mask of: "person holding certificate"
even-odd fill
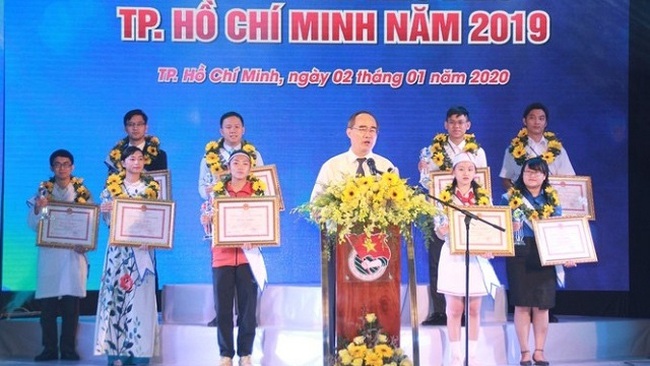
[[[515,256],[506,258],[506,268],[509,287],[510,304],[514,305],[514,324],[521,351],[520,366],[549,366],[543,354],[549,323],[549,309],[555,305],[556,285],[556,270],[554,266],[541,266],[531,221],[561,215],[562,211],[557,193],[548,182],[549,166],[541,156],[524,161],[519,176],[507,193],[502,196],[501,204],[509,206],[513,211],[513,231],[523,230],[523,242],[515,244]],[[529,347],[529,336],[532,321],[534,341],[534,351],[531,355]],[[566,262],[563,267],[576,267],[574,262]]]
[[[98,298],[94,350],[95,355],[107,354],[109,365],[140,364],[148,364],[154,353],[156,339],[158,315],[155,292],[155,268],[154,251],[145,246],[135,247],[108,245],[103,270]],[[121,152],[123,171],[109,176],[106,183],[106,188],[102,194],[101,212],[107,217],[112,210],[112,198],[158,199],[159,184],[151,177],[143,174],[145,162],[144,154],[138,147],[129,146]]]
[[[246,151],[251,157],[254,166],[260,166],[264,164],[260,153],[252,143],[243,139],[245,128],[243,116],[234,111],[230,111],[223,114],[220,118],[220,127],[219,131],[222,137],[216,141],[211,141],[206,144],[205,149],[205,154],[201,160],[199,168],[198,189],[200,195],[204,202],[201,207],[201,213],[200,220],[204,229],[205,239],[211,238],[212,232],[211,224],[212,214],[212,204],[211,199],[213,186],[220,180],[220,176],[228,170],[228,162],[232,152],[240,150]],[[216,326],[217,321],[216,317],[207,324],[212,327]]]
[[[221,366],[231,366],[235,353],[239,356],[239,366],[248,366],[252,365],[251,357],[257,324],[256,320],[258,288],[263,290],[267,277],[265,265],[260,249],[248,243],[242,247],[230,248],[212,246],[212,263],[215,309],[217,316],[217,332]],[[223,197],[247,197],[264,195],[264,185],[260,180],[250,173],[254,160],[251,154],[244,150],[235,150],[230,155],[228,162],[229,174],[225,174],[212,188],[212,194],[214,198]],[[235,350],[233,331],[233,305],[236,296],[238,334],[237,339],[237,349]]]
[[[499,175],[506,190],[510,188],[519,176],[520,168],[527,159],[538,156],[542,157],[548,165],[550,175],[565,175],[572,176],[576,174],[569,158],[568,153],[559,139],[553,132],[547,131],[549,116],[548,108],[542,103],[536,102],[528,105],[523,112],[523,127],[505,151],[501,170]],[[558,322],[558,319],[549,308],[549,316],[550,322]],[[559,265],[555,270],[563,274],[563,268]]]
[[[434,218],[435,233],[437,237],[446,241],[441,249],[437,287],[439,293],[444,294],[446,301],[447,324],[451,361],[452,366],[463,366],[463,354],[461,344],[461,321],[465,308],[465,301],[469,301],[469,309],[468,320],[469,331],[467,357],[469,366],[476,365],[476,356],[480,326],[480,314],[482,297],[488,294],[491,286],[501,286],[488,259],[492,258],[491,253],[479,256],[471,255],[469,266],[469,299],[465,299],[466,291],[466,266],[464,254],[451,254],[451,248],[449,242],[449,222],[446,216],[442,215]],[[491,206],[490,194],[474,180],[476,172],[475,155],[467,152],[455,156],[452,161],[453,165],[452,172],[454,179],[452,183],[439,193],[439,200],[458,206]]]
[[[422,148],[418,168],[420,172],[420,183],[428,192],[430,183],[430,173],[436,171],[451,171],[453,159],[459,154],[468,153],[472,154],[474,162],[477,168],[487,168],[487,163],[485,151],[476,140],[474,134],[466,134],[472,125],[468,110],[462,106],[456,106],[448,109],[444,123],[444,127],[447,133],[440,133],[433,137],[432,145]],[[445,296],[437,291],[438,273],[438,268],[441,250],[444,242],[435,235],[425,238],[428,250],[429,272],[429,314],[421,325],[447,325]],[[433,228],[425,228],[430,232]]]
[[[80,298],[85,298],[88,272],[88,263],[83,246],[75,246],[71,248],[38,246],[37,282],[35,296],[40,302],[41,308],[40,321],[44,351],[35,357],[35,361],[64,360],[79,360],[80,358],[76,350],[76,332],[78,327]],[[39,220],[47,220],[46,210],[50,200],[63,202],[92,203],[91,194],[84,184],[82,178],[71,176],[74,169],[74,157],[69,151],[61,149],[53,152],[49,157],[50,168],[55,176],[41,183],[37,195],[28,201],[28,225],[37,231]],[[57,334],[57,314],[61,314],[62,322],[60,340]]]

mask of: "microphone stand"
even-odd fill
[[[452,209],[460,212],[465,215],[464,221],[466,229],[465,267],[465,290],[464,313],[466,318],[465,331],[465,344],[464,342],[465,356],[464,365],[468,366],[469,329],[469,279],[470,275],[469,268],[470,255],[469,236],[469,232],[471,220],[475,219],[503,232],[505,231],[505,229],[486,220],[464,209],[450,203],[445,202],[434,196],[424,192],[420,186],[416,186],[415,190],[441,204]]]

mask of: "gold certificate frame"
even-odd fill
[[[279,210],[283,212],[285,208],[279,181],[276,167],[274,164],[270,164],[252,168],[251,171],[254,175],[266,184],[266,189],[263,196],[274,196],[278,198],[279,204]]]
[[[145,172],[158,182],[160,188],[158,198],[162,200],[172,200],[171,179],[171,172],[168,170],[156,170],[154,171],[149,171]]]
[[[175,202],[169,201],[117,198],[113,200],[110,229],[109,242],[112,245],[123,246],[138,246],[145,245],[156,248],[163,249],[172,249],[173,244],[175,213]]]
[[[240,247],[247,243],[259,246],[278,246],[280,242],[279,217],[279,207],[277,197],[254,197],[240,198],[225,197],[213,199],[213,230],[212,245],[220,247]]]
[[[452,183],[454,178],[451,171],[436,171],[430,173],[430,181],[429,194],[438,197],[441,191],[445,189],[448,185]],[[490,169],[488,166],[483,168],[477,168],[475,177],[475,181],[488,191],[492,198],[491,180]]]
[[[511,209],[507,206],[463,206],[462,208],[495,225],[504,228],[506,231],[501,231],[483,222],[474,219],[470,221],[469,236],[469,248],[470,254],[481,254],[490,253],[496,256],[514,256],[514,251]],[[447,208],[449,215],[449,237],[451,254],[460,254],[465,253],[467,246],[467,236],[465,220],[465,214],[459,211]]]
[[[549,183],[557,190],[562,210],[563,216],[587,216],[589,220],[595,220],[596,217],[595,212],[591,177],[587,176],[549,176]]]
[[[37,246],[65,248],[72,248],[77,246],[81,246],[88,250],[92,250],[96,249],[99,220],[99,207],[96,205],[54,201],[49,201],[48,206],[49,219],[41,220],[38,225]]]
[[[548,266],[562,264],[568,261],[572,261],[576,263],[586,263],[598,261],[587,217],[581,216],[579,217],[554,217],[546,219],[532,221],[534,232],[539,254],[540,260],[542,266]]]

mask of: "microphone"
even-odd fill
[[[367,164],[370,169],[370,170],[373,175],[380,175],[384,173],[380,171],[379,171],[376,166],[375,160],[372,158],[368,158],[366,161]]]

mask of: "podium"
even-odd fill
[[[397,340],[399,346],[400,326],[400,295],[401,273],[400,267],[401,249],[401,237],[397,227],[391,227],[387,232],[374,234],[369,237],[364,233],[356,234],[349,234],[344,241],[339,242],[335,249],[336,273],[336,337],[351,340],[358,335],[358,329],[361,324],[363,316],[367,313],[373,313],[377,316],[385,334]]]

